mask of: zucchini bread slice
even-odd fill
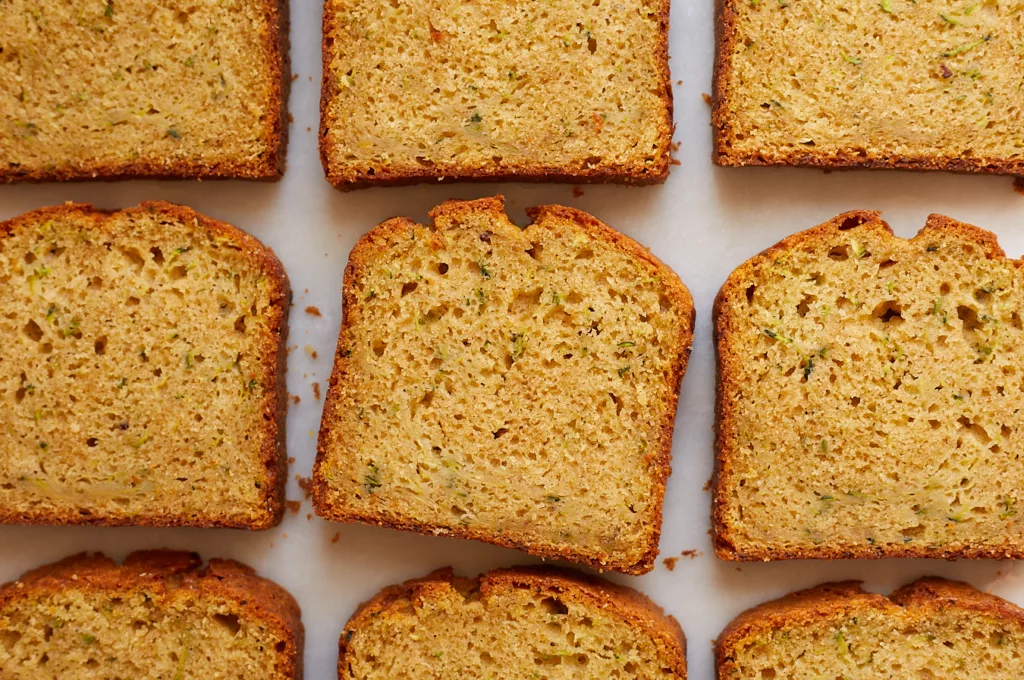
[[[7,340],[0,349],[0,451],[0,523],[33,523],[266,528],[280,521],[285,480],[284,429],[285,340],[289,287],[283,267],[271,251],[250,235],[181,206],[155,202],[114,213],[72,204],[35,211],[0,224],[0,271],[5,293],[0,301],[0,333]]]
[[[714,161],[720,165],[792,165],[828,168],[858,167],[1024,174],[1024,93],[1020,63],[1024,48],[1024,14],[1019,3],[934,0],[855,0],[839,3],[816,0],[716,0],[717,46],[713,92]]]
[[[374,228],[353,248],[345,274],[343,322],[320,432],[313,484],[314,507],[322,518],[483,540],[533,553],[631,573],[649,572],[656,557],[679,386],[691,347],[694,310],[690,295],[674,273],[638,244],[582,212],[556,205],[527,210],[533,222],[523,230],[507,219],[502,197],[444,203],[433,211],[431,226],[396,217]]]
[[[453,577],[450,568],[385,590],[359,608],[341,634],[338,680],[384,680],[400,676],[412,680],[461,677],[505,679],[542,677],[554,680],[565,678],[635,678],[639,680],[684,680],[686,676],[686,640],[677,622],[646,597],[632,589],[572,571],[543,568],[523,567],[491,571],[475,579]]]
[[[717,451],[713,527],[717,554],[726,559],[921,557],[944,558],[1024,558],[1024,518],[1018,514],[1024,441],[1024,322],[1024,272],[1019,261],[1006,258],[992,233],[935,214],[912,240],[898,239],[877,212],[856,210],[792,236],[745,263],[730,275],[716,299],[714,319],[718,357]]]
[[[431,181],[484,180],[649,183],[664,182],[669,170],[673,126],[671,81],[668,64],[669,0],[627,0],[583,3],[572,0],[479,0],[468,4],[439,0],[327,0],[324,4],[320,152],[327,179],[338,188]]]
[[[923,578],[900,589],[888,597],[863,591],[857,582],[823,584],[756,607],[740,615],[721,633],[716,644],[717,676],[720,680],[761,680],[765,678],[844,678],[848,680],[871,680],[877,678],[985,678],[989,680],[1013,680],[1024,676],[1024,611],[1011,603],[965,584],[937,578]]]
[[[103,556],[81,554],[32,571],[0,588],[0,676],[10,680],[84,680],[98,678],[125,678],[181,680],[205,678],[245,678],[249,680],[299,680],[302,676],[304,631],[297,603],[281,586],[257,576],[251,568],[230,560],[212,560],[204,567],[196,554],[172,551],[149,551],[130,554],[122,566]]]
[[[288,87],[288,14],[285,0],[98,0],[65,3],[57,0],[9,0],[0,14],[0,182],[161,177],[278,179],[284,170],[287,126],[284,122]]]

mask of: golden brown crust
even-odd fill
[[[621,165],[598,168],[588,167],[582,159],[577,167],[505,164],[501,167],[487,168],[464,167],[455,172],[446,170],[442,176],[437,170],[427,167],[408,168],[396,171],[385,168],[377,168],[372,175],[362,174],[356,179],[346,178],[331,168],[329,161],[333,148],[327,134],[331,122],[328,116],[328,104],[337,94],[337,86],[331,76],[330,65],[336,32],[332,4],[325,1],[322,23],[322,79],[320,109],[319,147],[322,166],[327,180],[338,189],[343,191],[380,186],[400,186],[426,182],[449,183],[462,181],[485,182],[506,182],[609,183],[640,185],[662,184],[667,179],[671,163],[671,144],[675,129],[673,95],[668,53],[669,35],[670,0],[662,0],[658,20],[658,41],[655,49],[660,68],[659,91],[666,110],[667,123],[659,125],[659,138],[664,151],[652,166],[629,167]]]
[[[278,525],[283,517],[287,467],[285,425],[287,410],[286,386],[288,317],[291,297],[290,283],[282,264],[273,251],[253,236],[229,224],[203,215],[188,207],[161,201],[147,201],[136,207],[118,211],[96,209],[90,204],[67,203],[63,205],[39,209],[0,223],[0,239],[7,238],[21,228],[49,219],[83,214],[93,219],[93,228],[98,232],[110,230],[110,216],[120,213],[158,212],[185,223],[194,222],[198,228],[235,243],[271,282],[269,328],[276,341],[273,346],[264,347],[261,384],[274,385],[276,389],[264,391],[264,399],[261,408],[268,436],[259,457],[267,471],[268,483],[263,494],[264,512],[260,520],[249,523],[240,523],[215,516],[184,519],[161,514],[151,515],[142,514],[120,518],[107,518],[77,513],[40,512],[31,516],[0,511],[0,524],[184,526],[266,529]]]
[[[860,210],[844,213],[818,226],[792,235],[746,261],[731,273],[716,297],[713,309],[713,331],[716,354],[715,461],[712,482],[712,533],[716,554],[720,559],[732,561],[763,561],[789,559],[833,559],[938,558],[945,559],[1024,558],[1024,547],[1011,544],[1009,538],[1003,546],[969,547],[958,549],[903,545],[895,549],[882,545],[866,545],[842,549],[831,547],[826,543],[807,549],[740,549],[735,545],[726,510],[726,497],[732,481],[732,461],[736,451],[735,420],[730,397],[735,391],[743,359],[729,350],[732,335],[737,332],[737,322],[726,313],[726,302],[744,296],[743,283],[763,262],[772,260],[778,253],[807,248],[809,244],[830,239],[839,231],[857,227],[879,232],[884,238],[897,239],[879,211]],[[1005,254],[992,232],[933,213],[911,242],[927,239],[930,234],[955,234],[978,243],[987,258],[1004,258]]]
[[[478,540],[515,549],[545,558],[560,558],[599,569],[611,569],[629,574],[643,574],[651,571],[658,553],[663,501],[666,483],[671,471],[671,446],[680,386],[691,350],[695,312],[691,295],[674,272],[640,244],[584,212],[558,205],[545,205],[526,209],[531,222],[536,225],[549,215],[573,221],[591,237],[603,240],[623,252],[650,265],[667,287],[666,294],[689,319],[681,326],[679,335],[680,363],[673,367],[670,379],[670,399],[661,423],[661,436],[658,446],[651,446],[647,456],[655,472],[651,524],[655,529],[643,558],[632,564],[610,562],[597,555],[589,555],[552,546],[544,546],[520,540],[512,532],[490,533],[459,525],[442,527],[410,518],[396,520],[336,507],[328,503],[328,484],[325,472],[328,438],[331,432],[343,426],[335,414],[335,402],[349,370],[349,350],[344,345],[346,329],[359,323],[360,305],[355,285],[368,261],[387,248],[393,234],[404,232],[416,225],[409,218],[393,218],[379,225],[363,236],[353,249],[344,275],[342,320],[338,346],[323,413],[313,474],[313,503],[315,511],[321,518],[342,522],[358,522],[430,535],[442,534],[451,537]],[[484,211],[492,213],[495,219],[505,219],[504,199],[501,195],[472,201],[450,200],[432,209],[429,216],[436,222],[441,216]]]
[[[287,110],[291,79],[290,72],[289,8],[287,0],[259,0],[265,7],[269,31],[264,47],[272,85],[270,110],[274,112],[264,123],[264,135],[272,152],[258,161],[203,163],[184,160],[166,164],[142,160],[119,163],[84,162],[73,165],[28,171],[0,167],[0,183],[30,182],[146,179],[243,179],[273,181],[279,181],[285,171],[288,131]]]
[[[867,610],[875,610],[888,615],[899,614],[906,609],[916,609],[924,616],[946,609],[955,608],[989,615],[1024,626],[1024,610],[996,596],[979,591],[968,584],[935,577],[924,577],[902,587],[888,596],[865,592],[858,581],[827,583],[811,588],[791,593],[779,599],[763,603],[745,611],[728,624],[715,642],[716,669],[718,678],[734,678],[736,671],[734,661],[735,650],[748,640],[765,635],[784,627],[806,627],[822,621],[861,614]]]
[[[437,570],[424,577],[386,588],[358,608],[346,625],[339,640],[338,677],[342,680],[347,678],[349,642],[367,622],[380,616],[394,616],[404,614],[405,602],[419,602],[452,594],[457,591],[478,590],[485,605],[492,595],[516,588],[533,589],[588,608],[611,612],[615,617],[644,632],[654,640],[666,663],[681,680],[687,678],[686,659],[686,637],[675,618],[664,613],[663,609],[636,590],[572,570],[545,566],[520,566],[493,570],[473,579],[457,578],[450,567]]]
[[[831,169],[900,169],[924,171],[931,170],[1019,175],[1024,174],[1024,160],[1000,159],[968,156],[944,157],[937,153],[932,155],[910,156],[903,154],[880,154],[866,150],[833,153],[785,152],[774,151],[769,155],[762,152],[742,152],[734,150],[730,142],[736,137],[728,112],[734,96],[731,89],[733,69],[732,59],[738,34],[736,4],[739,0],[715,0],[715,55],[712,88],[712,107],[711,122],[713,134],[712,163],[721,166],[760,166],[775,165]]]
[[[171,593],[191,592],[196,600],[224,598],[248,619],[258,620],[287,643],[280,653],[278,669],[282,677],[298,680],[302,677],[304,633],[300,609],[294,598],[279,585],[256,575],[252,568],[233,560],[213,559],[205,567],[197,554],[183,551],[153,550],[129,554],[121,565],[99,553],[81,553],[29,571],[16,580],[0,587],[0,612],[13,602],[66,590],[129,594],[143,589],[158,606],[169,601]]]

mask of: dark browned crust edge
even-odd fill
[[[413,165],[397,170],[382,168],[375,170],[373,175],[360,172],[353,178],[346,178],[340,170],[333,170],[330,165],[332,145],[328,139],[328,108],[338,91],[329,71],[336,32],[331,0],[324,2],[322,26],[322,72],[320,110],[319,147],[321,162],[327,180],[336,188],[343,191],[381,186],[398,186],[429,182],[435,183],[470,182],[539,182],[587,184],[594,183],[614,183],[640,186],[665,183],[672,161],[672,141],[675,129],[673,95],[668,51],[669,37],[670,0],[662,0],[658,20],[658,37],[654,52],[660,66],[660,97],[665,108],[666,120],[659,124],[661,155],[649,166],[631,167],[624,164],[612,164],[602,167],[587,167],[581,160],[578,166],[504,163],[494,167],[449,168],[442,171]]]
[[[287,410],[286,386],[288,317],[291,297],[290,284],[283,266],[272,250],[251,235],[227,223],[207,217],[187,207],[161,201],[151,201],[120,211],[95,209],[92,205],[68,203],[64,205],[39,209],[0,223],[0,239],[10,236],[17,230],[43,220],[82,214],[91,219],[96,230],[104,229],[110,218],[119,213],[158,213],[234,242],[271,282],[269,329],[272,337],[264,349],[262,384],[275,387],[264,390],[263,419],[268,436],[259,456],[266,470],[266,481],[261,516],[252,522],[232,521],[213,515],[191,519],[160,514],[137,514],[130,516],[110,517],[93,514],[39,512],[30,515],[16,514],[0,509],[0,524],[51,525],[75,525],[172,527],[177,526],[267,529],[279,524],[283,516],[287,468],[285,429]]]
[[[0,167],[0,185],[22,182],[35,183],[58,181],[115,181],[133,179],[241,179],[271,181],[279,181],[285,170],[288,133],[288,99],[291,81],[290,73],[289,0],[258,0],[265,8],[268,25],[268,38],[264,46],[272,84],[270,110],[275,111],[275,115],[269,116],[264,129],[268,151],[259,161],[203,163],[183,160],[167,165],[141,160],[122,163],[86,162],[60,168],[17,171]]]
[[[233,604],[233,610],[249,619],[259,621],[286,642],[285,649],[279,653],[278,673],[281,680],[301,680],[303,671],[304,628],[301,618],[301,611],[295,599],[281,586],[257,575],[252,568],[233,560],[212,559],[205,567],[197,554],[183,551],[154,550],[136,552],[129,555],[121,565],[99,553],[93,554],[81,553],[29,571],[16,580],[0,587],[0,612],[13,602],[64,590],[116,593],[130,593],[143,590],[159,605],[171,592],[186,589],[194,592],[197,598],[223,599]]]
[[[765,561],[795,559],[866,559],[901,558],[977,559],[986,558],[1024,559],[1024,544],[1013,545],[1009,540],[1000,546],[944,548],[874,545],[838,548],[823,544],[812,548],[774,549],[741,548],[736,545],[726,510],[735,444],[732,434],[733,412],[727,396],[732,393],[742,358],[729,351],[730,337],[737,327],[724,310],[726,301],[745,295],[741,283],[751,270],[781,252],[797,249],[820,238],[829,238],[839,231],[861,228],[871,229],[897,239],[879,211],[857,210],[841,214],[822,224],[790,236],[744,262],[731,273],[717,295],[713,307],[712,322],[716,360],[715,456],[712,484],[712,538],[717,558],[729,561]],[[1006,258],[995,235],[987,230],[932,213],[924,226],[909,242],[916,242],[932,235],[956,234],[976,242],[988,259]]]
[[[585,213],[571,208],[550,205],[531,208],[526,211],[535,225],[550,215],[575,222],[584,231],[650,266],[666,286],[666,295],[675,302],[683,315],[688,314],[688,323],[679,325],[679,361],[672,374],[669,398],[661,424],[662,438],[659,446],[652,446],[648,456],[655,473],[650,522],[653,532],[645,553],[637,562],[607,560],[598,555],[532,543],[508,533],[496,534],[459,526],[440,526],[407,518],[398,519],[337,507],[329,502],[329,487],[324,470],[328,455],[328,434],[342,426],[334,414],[339,385],[345,380],[349,360],[343,345],[347,328],[358,321],[359,300],[354,286],[363,261],[375,251],[381,250],[390,233],[410,228],[414,223],[407,218],[394,218],[379,225],[362,237],[350,254],[344,277],[342,320],[335,360],[324,406],[313,473],[313,506],[317,515],[328,520],[348,523],[357,522],[429,535],[438,535],[477,540],[512,548],[543,558],[560,558],[599,569],[609,569],[628,574],[643,574],[652,571],[658,552],[664,491],[671,468],[671,445],[681,380],[685,372],[692,344],[695,315],[692,297],[677,275],[640,244]],[[471,201],[447,201],[430,212],[432,220],[443,214],[456,214],[478,210],[491,212],[496,219],[507,219],[502,195]]]
[[[729,110],[732,100],[731,86],[733,71],[732,59],[738,34],[736,26],[738,15],[735,7],[738,0],[715,0],[715,52],[712,88],[712,105],[711,122],[713,137],[711,160],[715,165],[730,167],[775,165],[827,169],[894,169],[1024,175],[1024,160],[1013,161],[1005,158],[965,157],[941,157],[941,149],[936,148],[934,155],[908,155],[896,153],[878,153],[856,148],[830,153],[787,152],[775,150],[740,152],[733,150],[730,145],[734,132]]]
[[[781,598],[760,604],[743,612],[730,622],[715,641],[716,677],[722,679],[737,677],[734,658],[736,648],[752,637],[768,634],[783,627],[809,626],[827,619],[853,615],[866,610],[876,610],[886,613],[895,613],[905,609],[917,609],[926,615],[953,608],[1001,619],[1024,629],[1024,609],[996,596],[982,592],[965,583],[934,577],[923,577],[897,590],[888,596],[865,592],[858,581],[827,583],[811,588],[791,593]]]
[[[478,590],[485,605],[491,594],[515,588],[533,589],[567,601],[608,612],[651,637],[662,654],[664,667],[672,669],[679,680],[687,678],[685,635],[674,617],[666,615],[662,608],[638,591],[569,569],[539,566],[521,566],[492,570],[473,579],[456,578],[451,568],[440,569],[424,577],[386,588],[359,607],[349,620],[339,639],[338,680],[353,680],[354,676],[348,672],[351,639],[371,620],[381,616],[392,618],[409,615],[402,602],[420,603],[431,598],[444,597],[459,591]]]

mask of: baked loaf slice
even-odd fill
[[[1002,599],[976,590],[967,584],[928,577],[915,582],[886,597],[862,591],[857,582],[826,584],[760,605],[740,615],[723,631],[716,644],[717,676],[720,680],[776,678],[844,678],[848,680],[866,680],[878,678],[957,678],[1016,679],[1024,676],[1024,610]]]
[[[788,238],[742,265],[729,277],[718,296],[714,312],[718,354],[717,461],[714,485],[714,536],[718,556],[727,559],[918,557],[1024,557],[1024,517],[1018,515],[1022,484],[1020,457],[1024,442],[1022,294],[1024,275],[1020,262],[1006,258],[992,233],[935,214],[911,241],[896,238],[877,212],[855,211]]]
[[[717,0],[717,51],[713,90],[714,161],[720,165],[793,165],[825,167],[898,168],[1024,174],[1024,158],[1020,146],[1024,92],[1019,85],[1024,26],[1018,4],[974,1],[958,3],[908,0],[856,0],[839,4],[789,0]]]
[[[101,555],[79,555],[37,569],[0,588],[0,676],[10,680],[122,678],[150,678],[154,679],[243,678],[254,680],[297,680],[302,677],[303,627],[297,602],[281,586],[255,575],[251,568],[230,560],[213,560],[204,567],[197,555],[183,552],[154,551],[131,554],[122,566]]]
[[[284,170],[288,71],[288,24],[285,0],[194,0],[186,4],[161,0],[94,0],[90,2],[61,2],[57,0],[11,0],[0,13],[0,182],[157,177],[218,177],[277,179]]]
[[[525,568],[494,570],[475,579],[453,578],[450,568],[385,590],[358,609],[340,636],[339,680],[385,680],[399,676],[412,680],[443,678],[624,678],[678,680],[686,678],[685,638],[676,621],[639,592],[567,570]]]
[[[673,128],[671,87],[667,50],[669,0],[624,0],[614,3],[581,3],[568,0],[483,0],[467,4],[436,0],[326,0],[324,7],[320,153],[328,180],[340,188],[425,181],[491,180],[647,183],[663,182],[668,173]]]
[[[657,552],[664,485],[670,470],[671,445],[678,391],[692,341],[693,307],[691,297],[676,275],[636,243],[578,210],[549,205],[527,210],[534,223],[522,230],[508,220],[499,198],[447,202],[432,211],[433,225],[419,225],[406,218],[391,219],[372,230],[353,249],[345,275],[343,324],[321,426],[313,484],[314,506],[321,517],[480,540],[629,573],[649,572]]]
[[[266,528],[280,521],[285,480],[284,431],[285,334],[289,289],[284,271],[273,253],[250,235],[182,207],[156,201],[112,214],[73,204],[31,212],[0,224],[0,274],[5,286],[0,302],[0,396],[0,451],[0,523],[185,525]]]

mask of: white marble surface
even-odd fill
[[[401,213],[422,220],[431,206],[450,197],[469,198],[503,192],[514,220],[523,224],[527,205],[552,202],[580,207],[640,241],[676,270],[693,293],[698,313],[694,348],[679,404],[672,474],[665,503],[662,558],[690,548],[704,553],[669,570],[659,561],[654,573],[641,577],[611,576],[649,594],[680,621],[689,639],[690,676],[700,680],[713,679],[711,641],[734,615],[753,603],[828,579],[861,578],[872,589],[887,591],[925,573],[957,577],[1024,605],[1024,570],[1012,563],[916,561],[751,564],[738,567],[715,560],[709,544],[709,494],[702,490],[712,468],[713,362],[709,320],[714,293],[733,267],[784,236],[852,208],[880,208],[899,235],[912,236],[931,212],[939,212],[995,230],[1008,254],[1024,253],[1024,197],[1013,192],[1010,178],[895,172],[822,172],[792,169],[718,169],[710,163],[709,109],[700,94],[710,91],[713,32],[711,0],[675,0],[671,18],[671,64],[675,86],[679,162],[665,186],[640,188],[592,186],[575,198],[570,185],[455,185],[378,189],[342,194],[324,181],[316,147],[320,65],[320,1],[292,0],[293,123],[287,173],[280,184],[233,182],[134,182],[0,187],[0,219],[70,199],[112,208],[157,198],[182,203],[248,230],[273,248],[286,266],[295,292],[291,329],[288,388],[302,399],[288,417],[288,453],[297,461],[291,466],[288,498],[303,498],[293,477],[310,475],[322,402],[314,399],[312,384],[327,385],[340,317],[340,284],[347,253],[361,234],[385,218]],[[356,605],[382,586],[450,564],[464,574],[532,560],[517,552],[480,544],[307,519],[311,504],[304,502],[299,514],[288,513],[281,527],[260,534],[227,530],[0,527],[0,580],[10,580],[28,568],[82,550],[101,550],[118,557],[139,548],[175,547],[244,560],[294,593],[302,606],[307,633],[306,678],[335,678],[337,636]],[[320,319],[303,313],[306,306],[315,305],[324,313]]]

